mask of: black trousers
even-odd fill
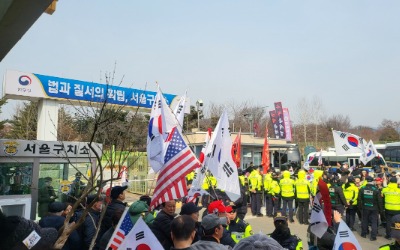
[[[297,211],[299,222],[300,224],[304,224],[308,223],[308,217],[309,203],[309,199],[297,199],[297,205],[298,203]]]
[[[373,238],[375,238],[377,237],[378,227],[378,211],[376,210],[372,210],[362,209],[362,214],[361,235],[367,235],[369,222],[370,224],[371,222],[371,235],[369,235]]]
[[[268,194],[268,192],[265,196],[266,211],[266,215],[268,216],[272,216],[274,215],[273,212],[274,203],[272,194]]]
[[[287,217],[286,210],[289,209],[289,220],[292,221],[293,219],[293,202],[294,198],[282,197],[282,215]]]
[[[399,210],[397,214],[395,211],[391,211],[385,210],[386,224],[386,236],[390,236],[391,226],[391,221],[392,217],[398,214],[400,214],[400,212]]]
[[[355,207],[351,207],[353,208],[347,208],[346,211],[346,223],[351,230],[354,226],[356,213],[357,213],[357,208]]]
[[[262,193],[258,192],[254,193],[251,193],[251,210],[253,215],[256,215],[261,214],[262,198]]]

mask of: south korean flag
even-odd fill
[[[343,220],[341,220],[335,239],[333,250],[361,250],[362,248],[356,238],[347,225]]]
[[[140,216],[138,220],[132,229],[125,238],[121,244],[118,248],[118,250],[128,250],[143,249],[154,250],[163,249],[163,247],[150,229],[147,225],[143,220]]]
[[[333,135],[335,147],[337,155],[342,155],[356,153],[363,153],[366,146],[366,144],[363,138],[356,135],[350,133],[333,130]]]
[[[313,205],[310,218],[310,231],[319,238],[323,238],[322,237],[327,230],[328,228],[328,224],[325,217],[322,206],[320,204],[319,200],[321,196],[319,192],[314,199]]]

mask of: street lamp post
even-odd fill
[[[200,128],[200,123],[199,125],[200,118],[200,114],[202,110],[203,106],[203,102],[200,98],[199,101],[198,99],[196,103],[197,111],[197,126],[199,130]]]

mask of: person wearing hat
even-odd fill
[[[267,215],[268,217],[272,217],[276,216],[279,209],[280,204],[279,202],[280,196],[280,192],[281,190],[279,184],[279,177],[278,173],[274,172],[272,172],[271,177],[272,178],[271,185],[267,194],[271,196],[271,203],[268,202],[266,205],[267,205],[266,209]]]
[[[137,221],[141,216],[145,223],[149,225],[153,223],[154,219],[153,215],[150,213],[149,212],[149,207],[146,202],[142,201],[139,200],[132,203],[129,208],[128,212],[132,221],[133,225],[136,224]]]
[[[369,176],[366,177],[367,184],[360,189],[357,203],[361,210],[362,215],[361,228],[362,228],[361,233],[361,237],[366,238],[367,233],[369,224],[371,224],[371,231],[370,240],[375,241],[377,236],[378,226],[378,215],[379,211],[383,211],[383,204],[382,197],[380,192],[373,182],[373,178]]]
[[[202,208],[195,205],[194,203],[190,202],[182,205],[180,213],[180,215],[187,215],[191,217],[195,222],[195,232],[196,230],[195,236],[193,240],[193,242],[196,242],[201,239],[201,234],[202,230],[201,229],[201,225],[199,221],[199,212]]]
[[[284,250],[284,248],[277,242],[274,239],[263,234],[259,233],[260,234],[255,234],[251,236],[241,240],[233,249],[234,250]]]
[[[392,217],[397,216],[395,215],[400,214],[400,189],[397,184],[397,180],[396,177],[391,177],[389,181],[389,183],[387,187],[383,188],[382,193],[383,200],[385,212],[385,217],[387,222],[390,222]],[[391,239],[390,234],[390,227],[391,227],[390,223],[386,223],[386,234],[385,238],[390,239]]]
[[[84,184],[81,180],[82,174],[81,172],[77,172],[75,175],[75,179],[72,181],[70,194],[69,201],[69,202],[73,203],[81,196],[82,192],[85,187],[85,182]]]
[[[224,226],[227,226],[227,217],[220,217],[215,214],[208,214],[202,218],[201,224],[203,231],[203,235],[201,238],[201,240],[191,245],[190,249],[196,250],[211,249],[219,249],[223,250],[230,249],[228,246],[221,244],[221,239],[224,233]]]
[[[83,215],[86,209],[88,212],[85,217],[83,222],[77,229],[78,234],[81,239],[81,244],[80,249],[84,250],[89,249],[92,241],[96,233],[99,223],[100,218],[104,203],[104,198],[96,194],[91,194],[86,197],[86,201],[83,209],[78,210],[76,213],[76,221],[78,221]],[[100,241],[101,236],[98,236],[96,242]]]
[[[266,216],[269,217],[273,217],[272,211],[273,203],[273,197],[270,191],[271,191],[272,183],[272,174],[273,170],[269,168],[266,174],[264,174],[263,183],[263,185],[265,197],[264,196],[266,211]]]
[[[65,217],[61,215],[63,214],[63,213],[67,208],[68,204],[56,201],[50,204],[49,205],[48,216],[46,216],[39,221],[39,226],[43,228],[53,228],[57,230],[57,231],[61,230],[59,229],[64,226]],[[80,246],[81,240],[77,231],[75,230],[73,231],[72,231],[62,249],[64,250],[73,249],[77,249],[77,246]]]
[[[354,178],[353,176],[349,176],[347,182],[348,183],[343,184],[342,188],[346,201],[346,216],[345,221],[349,228],[353,231],[355,231],[354,226],[355,220],[355,216],[357,212],[357,202],[359,190],[355,185],[354,182]]]
[[[0,249],[8,250],[10,249],[15,250],[19,249],[42,250],[48,250],[52,249],[58,237],[58,233],[56,229],[52,228],[42,228],[32,220],[28,220],[22,217],[18,216],[7,216],[0,211]],[[29,241],[29,236],[32,234],[40,237],[39,241]],[[30,244],[28,249],[26,244]]]
[[[400,250],[400,214],[396,214],[398,215],[393,216],[389,222],[388,220],[388,224],[390,224],[390,230],[391,228],[390,234],[391,238],[394,238],[395,240],[394,242],[381,246],[380,246],[379,250]]]
[[[239,199],[235,201],[235,205],[237,208],[237,214],[239,218],[244,219],[244,218],[247,213],[247,204],[248,196],[247,179],[243,172],[243,171],[240,167],[238,170],[238,173],[240,188],[241,195]]]
[[[328,185],[329,189],[330,199],[331,197],[332,210],[336,210],[341,213],[342,216],[344,214],[345,206],[347,206],[347,204],[345,196],[342,188],[342,184],[341,180],[338,176],[334,175],[333,174]]]
[[[299,223],[302,224],[309,224],[308,219],[308,209],[310,200],[311,190],[310,183],[306,178],[306,173],[304,170],[300,170],[299,172],[298,170],[298,178],[295,183],[295,191],[296,189],[295,195],[296,201],[298,205],[298,215]]]
[[[293,215],[293,203],[295,196],[295,189],[294,180],[290,178],[290,172],[286,170],[284,171],[283,172],[283,177],[280,181],[279,183],[281,191],[282,205],[282,215],[286,217],[286,211],[288,208],[289,212],[289,220],[292,224],[294,222]]]
[[[101,224],[101,228],[99,232],[99,239],[111,226],[112,228],[112,218],[115,213],[118,212],[124,211],[128,203],[124,202],[125,198],[125,190],[129,187],[127,186],[113,186],[111,190],[110,195],[111,201],[109,205],[107,207],[103,220]]]
[[[231,233],[231,236],[233,240],[237,243],[241,240],[250,236],[253,235],[252,228],[250,224],[239,218],[238,218],[235,206],[229,205],[230,206],[226,206],[227,217],[229,221],[229,223],[226,229]]]
[[[259,170],[258,166],[255,166],[251,171],[248,177],[249,185],[249,191],[251,199],[251,211],[253,216],[257,216],[262,217],[263,215],[262,213],[261,215],[262,195],[262,177],[259,171]]]
[[[218,200],[213,202],[208,206],[207,210],[209,214],[214,214],[221,218],[226,218],[226,224],[229,224],[230,221],[229,221],[227,213],[227,206],[220,200]],[[226,228],[224,228],[223,233],[223,235],[221,239],[221,244],[231,246],[232,248],[235,246],[236,242],[232,239],[231,234]]]
[[[274,223],[275,229],[269,236],[275,240],[284,248],[289,250],[293,250],[302,249],[302,240],[298,237],[296,235],[292,235],[289,228],[287,218],[288,217],[279,215],[275,217],[274,218]]]
[[[44,186],[39,189],[38,198],[38,202],[39,204],[38,209],[38,213],[39,217],[43,218],[47,215],[48,211],[49,204],[53,203],[57,198],[58,197],[55,192],[54,188],[51,186],[52,182],[52,178],[51,177],[47,177],[45,178],[44,179]]]
[[[176,209],[176,202],[175,200],[171,200],[169,201],[163,202],[161,206],[161,211],[158,213],[151,226],[151,229],[154,234],[160,243],[164,248],[165,249],[170,249],[173,245],[172,239],[171,236],[171,225],[172,221],[176,215],[175,213]]]

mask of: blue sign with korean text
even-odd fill
[[[125,106],[145,108],[151,109],[156,95],[156,92],[111,85],[56,77],[43,75],[34,73],[29,73],[14,71],[7,71],[5,79],[5,95],[14,97],[45,98],[87,102],[96,102],[100,103],[105,102],[112,104]],[[170,105],[177,95],[168,94],[163,95]]]

